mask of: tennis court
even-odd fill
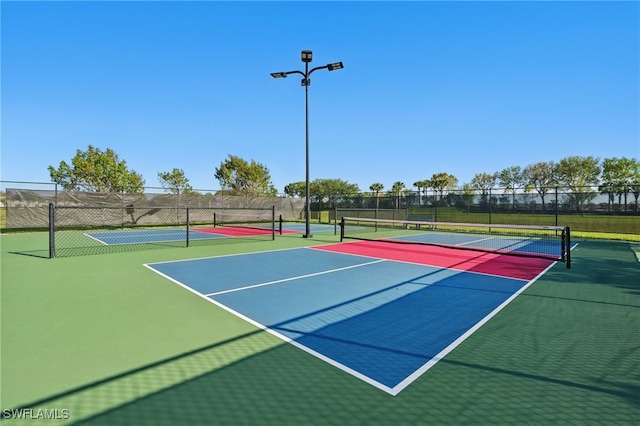
[[[89,256],[45,259],[20,254],[48,244],[45,234],[2,235],[2,410],[6,424],[31,423],[37,412],[54,415],[51,424],[426,424],[565,423],[630,424],[639,417],[640,360],[636,342],[640,326],[640,267],[633,243],[574,240],[572,268],[545,254],[530,256],[429,245],[360,239],[362,227],[352,227],[358,238],[340,241],[340,236],[319,230],[312,240],[293,232],[235,245],[221,244]],[[437,230],[394,229],[393,238],[405,239],[407,234],[436,236]],[[545,251],[547,243],[531,240],[507,246]]]

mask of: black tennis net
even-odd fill
[[[478,224],[379,219],[351,217],[342,217],[340,222],[341,242],[347,239],[383,241],[404,244],[419,244],[513,255],[535,257],[564,262],[570,268],[570,227],[552,226],[490,224]]]
[[[282,215],[276,217],[274,208],[231,208],[227,209],[215,211],[213,217],[213,227],[251,228],[261,230],[268,230],[282,234]]]

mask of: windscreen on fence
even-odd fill
[[[71,192],[43,189],[14,189],[10,188],[5,191],[6,229],[48,229],[48,204],[53,204],[57,207],[107,207],[121,210],[117,213],[111,212],[112,220],[118,220],[123,224],[150,221],[165,221],[158,213],[153,213],[154,209],[174,209],[197,208],[228,209],[234,208],[245,209],[270,209],[275,205],[276,215],[287,221],[304,219],[304,200],[285,197],[250,197],[194,193],[186,194],[156,194],[152,193],[130,194],[117,193]]]

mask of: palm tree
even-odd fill
[[[384,185],[380,183],[374,183],[368,188],[372,191],[375,192],[376,202],[376,210],[378,210],[379,206],[379,193],[384,187]]]
[[[405,188],[405,184],[403,182],[397,181],[392,185],[392,192],[394,196],[395,198],[396,196],[396,208],[400,210],[400,197],[402,192]]]
[[[412,185],[418,188],[418,205],[422,205],[421,198],[421,190],[424,189],[425,197],[426,195],[427,189],[429,186],[429,180],[423,180],[412,183],[414,184]]]

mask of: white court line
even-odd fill
[[[390,394],[395,396],[417,379],[459,345],[497,314],[523,292],[542,276],[551,268],[559,262],[553,262],[535,277],[523,286],[492,311],[485,316],[431,359],[420,368],[410,375],[397,385],[390,389]]]
[[[293,277],[247,286],[206,294],[203,295],[209,297],[228,293],[261,287],[279,283],[301,279],[316,276],[327,274],[340,271],[378,263],[388,261],[385,259],[380,259],[378,260],[364,263],[345,267],[339,268]]]
[[[499,278],[503,278],[527,282],[528,278],[520,278],[485,272],[461,269],[454,266],[445,266],[434,264],[403,260],[390,259],[378,257],[370,255],[342,252],[335,252],[328,250],[326,250],[333,253],[337,253],[350,256],[363,257],[374,259],[386,260],[386,261],[413,265],[429,267],[440,270],[449,270],[461,273],[466,273],[487,276]],[[496,254],[490,252],[483,252],[483,255],[489,255]],[[308,248],[315,249],[313,246]],[[553,262],[555,261],[551,260],[549,261]]]
[[[100,243],[100,244],[107,245],[112,245],[108,243],[91,235],[87,233],[84,233],[82,234],[89,238],[90,238]]]
[[[252,288],[339,271],[382,262],[390,260],[366,256],[338,252],[339,254],[372,258],[377,260],[347,267],[280,280],[205,295],[197,291],[175,279],[153,268],[153,264],[172,263],[198,259],[187,259],[176,261],[168,261],[142,265],[147,268],[192,293],[280,339],[308,353],[390,395],[395,396],[420,377],[427,371],[480,328],[542,276],[558,262],[551,262],[549,266],[542,271],[492,311],[485,316],[435,356],[395,386],[389,387],[369,377],[338,362],[333,359],[299,343],[293,339],[254,320],[209,297],[210,296],[239,290]],[[202,259],[260,253],[256,252],[253,253],[242,253],[220,256],[207,257]],[[459,271],[467,273],[475,273],[470,271]],[[436,267],[440,269],[453,269],[449,268]],[[288,250],[292,249],[281,249],[274,251]],[[416,264],[422,266],[431,266],[422,264]],[[303,249],[309,249],[314,247],[307,247]],[[400,262],[404,264],[413,262]]]
[[[491,240],[492,240],[496,238],[488,237],[486,238],[484,238],[466,242],[458,243],[460,244],[454,244],[457,246],[462,246],[470,244]]]

